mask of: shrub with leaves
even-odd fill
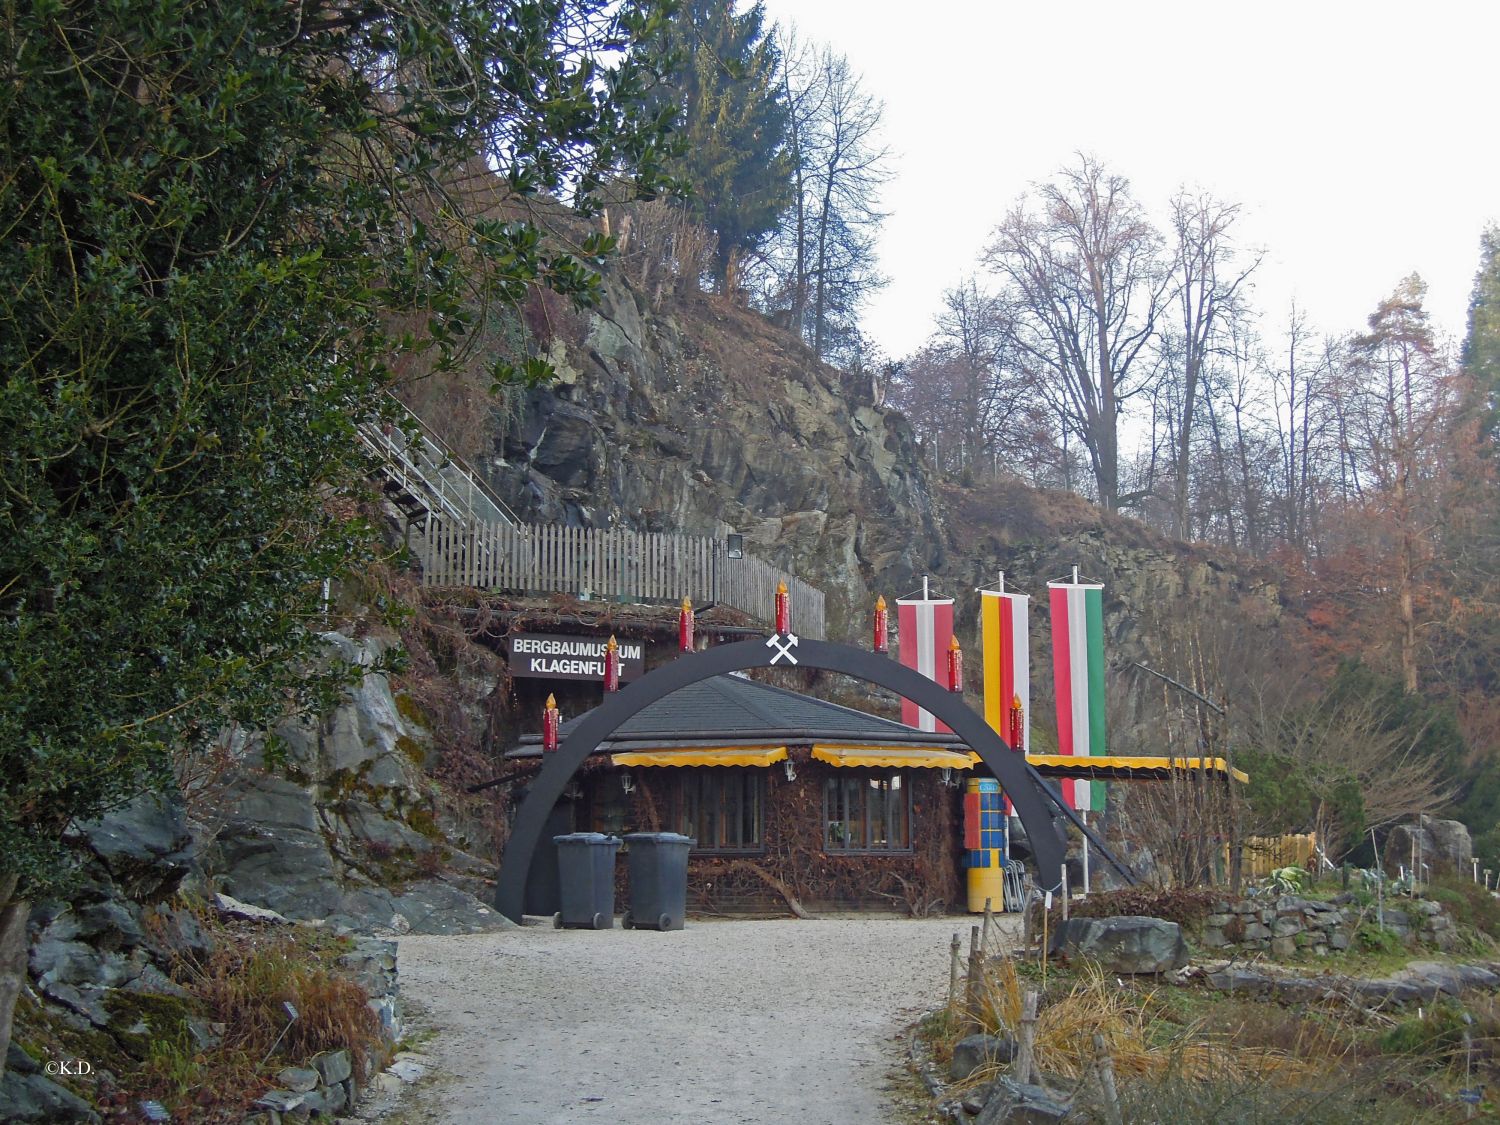
[[[168,786],[174,756],[203,747],[230,723],[261,727],[295,704],[327,705],[340,676],[310,677],[322,582],[361,566],[372,548],[370,529],[330,500],[362,475],[354,427],[379,413],[397,356],[423,350],[440,365],[461,355],[492,309],[516,306],[538,284],[585,303],[595,299],[608,239],[594,232],[568,251],[501,206],[524,194],[560,194],[585,212],[623,168],[659,184],[661,122],[644,101],[660,67],[640,44],[660,42],[671,0],[388,0],[225,0],[211,5],[184,0],[41,1],[8,6],[0,25],[0,652],[0,925],[25,929],[24,900],[64,870],[63,829],[141,791]],[[7,1039],[17,973],[0,965],[0,1059]],[[546,378],[545,362],[491,365],[496,381]]]

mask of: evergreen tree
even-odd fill
[[[792,200],[791,161],[785,146],[788,116],[778,84],[779,53],[764,26],[764,11],[759,1],[737,16],[732,0],[688,0],[668,36],[668,45],[680,60],[677,73],[666,86],[677,94],[682,153],[668,168],[691,188],[690,209],[716,236],[715,281],[721,289],[734,288],[736,263],[743,255],[757,251],[768,234],[775,230]]]
[[[1462,363],[1480,399],[1478,405],[1484,414],[1483,431],[1493,440],[1500,425],[1500,227],[1489,227],[1481,237],[1481,256],[1469,307],[1468,327],[1462,354]]]

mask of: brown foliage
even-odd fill
[[[1092,894],[1070,905],[1071,916],[1098,918],[1129,916],[1147,916],[1175,922],[1185,929],[1196,929],[1209,914],[1213,913],[1215,904],[1224,900],[1223,891],[1199,887],[1184,887],[1161,889],[1139,886]],[[1061,904],[1055,904],[1049,924],[1053,929],[1061,922]]]

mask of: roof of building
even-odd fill
[[[963,745],[954,734],[921,731],[897,722],[729,673],[690,684],[646,706],[618,728],[612,737],[599,745],[598,753],[660,748],[826,742],[851,743],[874,746],[915,746],[953,748]],[[527,735],[506,757],[528,757],[540,754],[540,735]],[[560,734],[564,742],[588,712],[563,722]]]

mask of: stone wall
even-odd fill
[[[1328,903],[1283,894],[1273,901],[1249,899],[1216,903],[1213,912],[1204,921],[1201,944],[1208,949],[1237,948],[1247,950],[1269,950],[1274,957],[1285,958],[1305,949],[1319,955],[1349,948],[1353,926],[1341,908]]]
[[[1353,896],[1345,895],[1327,903],[1284,894],[1273,900],[1244,899],[1237,901],[1222,900],[1214,905],[1214,912],[1204,920],[1200,942],[1205,949],[1267,950],[1275,958],[1287,958],[1305,950],[1319,956],[1348,949],[1360,920],[1375,921],[1375,908],[1355,906]],[[1386,902],[1383,911],[1384,926],[1400,938],[1444,950],[1455,948],[1458,935],[1455,924],[1437,901],[1402,898]]]

